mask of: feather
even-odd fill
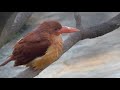
[[[47,50],[45,54],[46,55],[40,56],[42,57],[38,57],[33,60],[29,63],[26,65],[32,67],[37,70],[38,69],[42,69],[46,66],[50,64],[56,60],[61,54],[63,50],[63,42],[61,36],[56,36],[58,37],[54,36],[54,38],[52,35],[52,40],[53,38],[52,42],[53,41],[51,45]]]
[[[16,44],[14,48],[13,54],[15,61],[15,65],[13,66],[23,65],[28,63],[35,58],[39,56],[40,56],[44,55],[48,48],[51,44],[47,37],[43,37],[46,36],[47,34],[45,35],[45,33],[31,32],[33,33],[30,33],[25,37],[18,42]]]

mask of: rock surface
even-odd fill
[[[120,29],[118,29],[114,31],[101,37],[100,37],[93,39],[88,39],[81,41],[74,46],[66,53],[57,61],[47,68],[37,76],[35,77],[39,77],[46,78],[44,77],[54,78],[52,77],[59,78],[73,78],[84,77],[82,78],[89,77],[94,77],[92,78],[101,77],[120,77],[120,70],[119,72],[120,66],[120,38],[119,40]]]
[[[120,63],[119,57],[120,59],[120,41],[119,37],[120,33],[120,29],[118,29],[114,31],[107,34],[103,36],[92,39],[86,39],[79,42],[75,45],[67,52],[57,61],[52,64],[43,71],[37,76],[34,78],[78,78],[78,77],[82,78],[89,77],[120,77],[120,73],[119,69]],[[4,46],[0,49],[0,63],[1,63],[8,58],[7,57],[11,54],[13,45],[15,44],[15,42],[28,32],[29,32],[37,25],[44,20],[48,19],[52,19],[60,21],[62,25],[66,25],[75,27],[75,24],[73,12],[40,12],[38,13],[34,13],[27,23],[28,27],[23,29],[26,29],[26,31]],[[117,14],[117,11],[116,13],[108,12],[81,12],[82,19],[82,23],[84,27],[86,27],[93,26],[106,21]],[[23,66],[17,67],[13,67],[13,62],[10,62],[9,64],[3,67],[0,67],[0,77],[3,78],[8,78],[16,76],[18,74],[24,70],[26,68]],[[63,34],[63,39],[67,38],[68,35],[64,36]]]

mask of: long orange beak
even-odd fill
[[[67,33],[71,33],[81,31],[75,28],[66,26],[62,26],[62,28],[57,32],[58,34]]]

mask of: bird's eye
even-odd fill
[[[54,31],[57,31],[59,29],[55,28]]]

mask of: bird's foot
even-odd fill
[[[41,66],[41,63],[38,61],[35,61],[31,62],[28,64],[26,66],[31,68],[35,70],[35,71],[38,70],[42,70],[44,68],[42,64]]]

